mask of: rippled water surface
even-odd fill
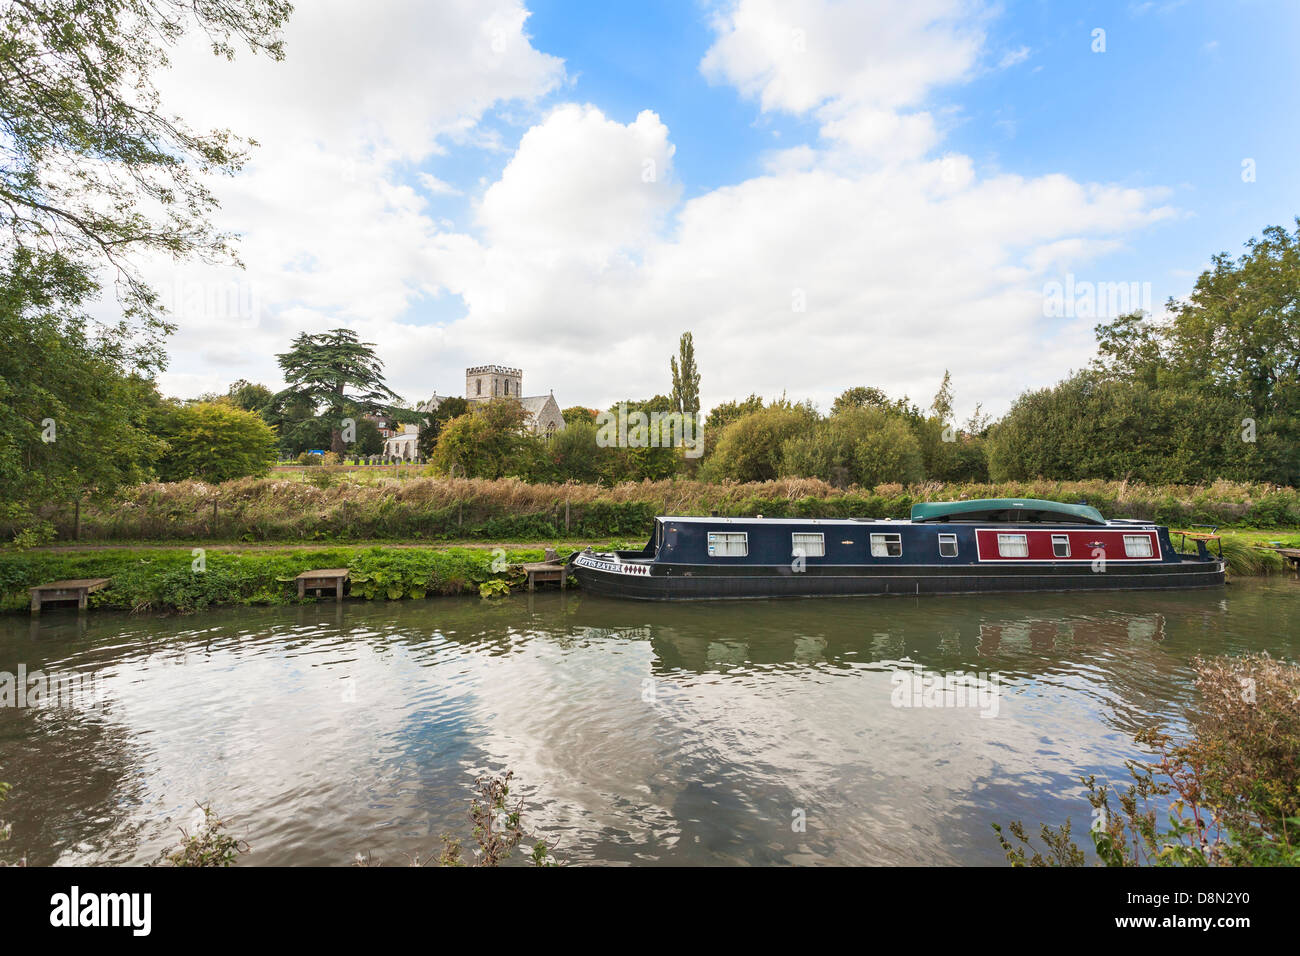
[[[442,832],[465,835],[473,778],[484,771],[514,770],[529,821],[575,863],[1001,863],[989,822],[1088,820],[1079,774],[1122,782],[1136,730],[1156,720],[1177,728],[1192,696],[1190,661],[1196,654],[1265,650],[1294,659],[1300,655],[1300,585],[1290,579],[1188,593],[848,599],[657,606],[555,592],[487,601],[458,599],[217,611],[166,618],[48,611],[38,624],[16,615],[0,619],[0,671],[84,676],[72,707],[0,707],[0,778],[15,785],[2,815],[14,825],[6,852],[24,851],[34,863],[149,863],[172,842],[198,801],[209,801],[253,847],[243,864],[348,864],[359,851],[393,864],[435,848]],[[917,666],[927,674],[977,673],[996,680],[996,697],[968,698],[965,707],[899,706],[900,675]]]

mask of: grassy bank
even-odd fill
[[[508,479],[494,481],[419,477],[400,479],[351,474],[346,470],[321,470],[307,477],[247,479],[214,485],[196,482],[142,484],[111,501],[82,505],[81,542],[188,541],[286,542],[425,541],[535,541],[568,538],[647,538],[656,514],[702,514],[825,517],[906,518],[914,502],[962,498],[1027,497],[1090,503],[1111,517],[1132,517],[1177,527],[1203,524],[1231,528],[1282,529],[1300,527],[1300,494],[1295,489],[1221,482],[1203,486],[1156,486],[1104,481],[902,486],[839,489],[817,479],[790,479],[748,484],[719,484],[682,480],[620,484],[616,486],[528,484]],[[62,541],[73,536],[74,512],[71,503],[46,509]]]
[[[497,580],[514,589],[523,583],[522,572],[501,569],[501,565],[541,560],[545,547],[384,545],[221,546],[201,548],[204,570],[196,573],[194,548],[173,546],[151,547],[132,546],[64,547],[0,552],[0,610],[19,611],[28,608],[27,587],[59,579],[109,577],[111,586],[90,596],[90,606],[124,610],[192,611],[211,606],[249,604],[289,604],[297,602],[295,576],[302,571],[327,567],[347,567],[351,572],[351,596],[372,599],[422,598],[444,594],[481,593],[481,586]],[[1284,532],[1257,530],[1227,533],[1223,535],[1224,554],[1232,575],[1249,576],[1284,572],[1288,566],[1279,556],[1254,548],[1259,543],[1279,542],[1300,548],[1300,529]],[[578,542],[551,542],[562,554],[581,546]],[[624,547],[630,543],[615,541],[611,546]]]
[[[480,593],[480,586],[498,580],[513,588],[523,583],[522,573],[500,568],[501,554],[482,548],[392,548],[339,546],[324,548],[262,549],[251,551],[203,551],[204,570],[196,572],[192,550],[180,548],[120,548],[73,551],[8,552],[0,555],[0,610],[25,610],[29,603],[26,587],[58,579],[109,577],[112,585],[89,596],[91,607],[127,610],[195,611],[209,606],[251,604],[292,604],[298,601],[294,579],[299,572],[317,568],[346,567],[351,571],[351,596],[373,599],[421,598],[441,594]],[[542,560],[542,548],[505,550],[504,563]]]

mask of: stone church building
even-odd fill
[[[520,402],[529,415],[528,426],[534,434],[548,436],[564,429],[565,425],[559,405],[552,394],[524,397],[522,387],[522,370],[496,365],[466,368],[465,399],[472,405],[498,398],[512,398]],[[391,457],[411,459],[417,455],[419,425],[404,425],[402,430],[385,439],[384,454]],[[417,410],[427,413],[434,411],[445,400],[436,394],[428,401],[417,406]]]

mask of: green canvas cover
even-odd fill
[[[950,520],[961,520],[966,516],[989,512],[1006,511],[1010,517],[1020,512],[1037,514],[1032,520],[1054,519],[1057,515],[1061,521],[1094,524],[1106,524],[1106,520],[1097,509],[1087,505],[1071,504],[1035,499],[976,499],[950,502],[926,502],[913,505],[910,518],[914,522],[924,522]]]

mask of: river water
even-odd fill
[[[1069,816],[1084,837],[1090,814],[1078,776],[1124,782],[1124,760],[1142,755],[1132,736],[1153,722],[1177,731],[1194,694],[1190,661],[1195,655],[1260,650],[1300,658],[1300,584],[1290,577],[1198,592],[836,599],[659,606],[568,594],[230,609],[179,617],[47,612],[37,623],[15,614],[0,619],[0,671],[48,693],[39,706],[0,706],[0,779],[15,785],[0,814],[14,829],[0,856],[27,855],[30,863],[150,863],[192,822],[197,802],[209,802],[252,847],[240,864],[348,865],[359,852],[391,865],[438,848],[443,832],[465,837],[475,775],[511,769],[528,826],[558,844],[558,856],[571,862],[705,864],[1001,864],[991,822],[1061,823]],[[931,692],[934,674],[955,682],[945,694]]]

